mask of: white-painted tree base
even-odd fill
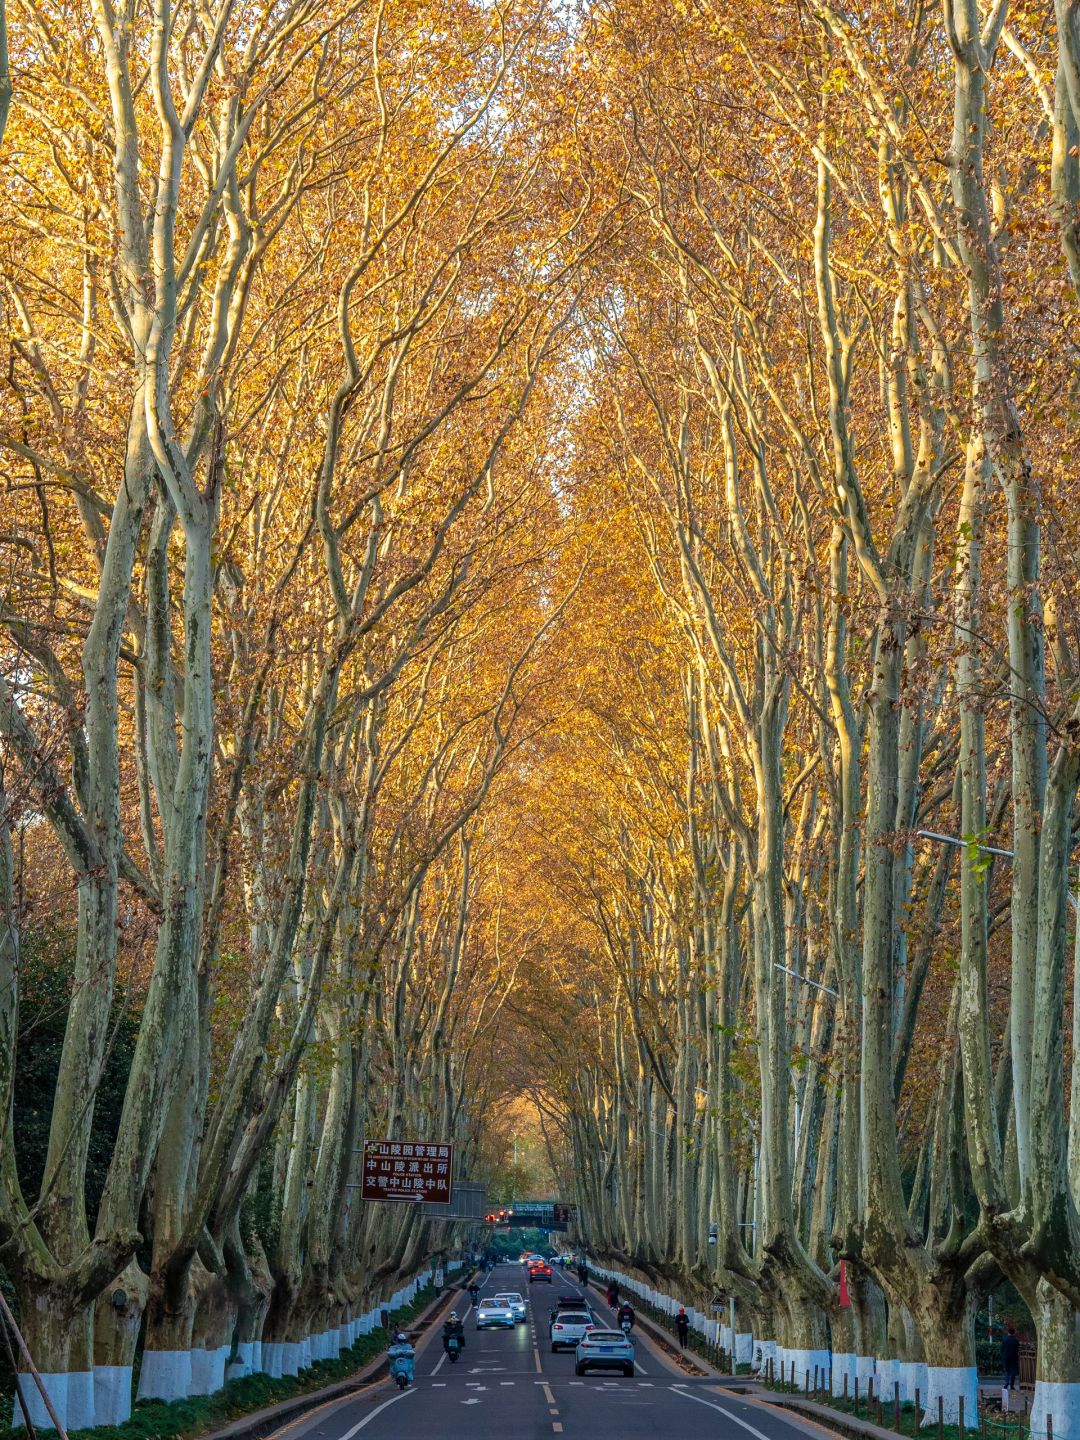
[[[282,1346],[280,1342],[262,1342],[262,1365],[264,1373],[273,1378],[280,1378],[282,1374]]]
[[[298,1366],[299,1370],[305,1370],[310,1368],[312,1364],[311,1337],[305,1337],[299,1344],[299,1349]]]
[[[31,1424],[36,1428],[53,1428],[53,1422],[32,1376],[28,1373],[19,1372],[19,1390],[25,1401]],[[50,1401],[62,1425],[67,1426],[68,1372],[39,1372]],[[13,1415],[13,1428],[25,1428],[26,1417],[18,1398],[15,1399]]]
[[[876,1365],[875,1394],[884,1401],[891,1401],[895,1396],[894,1386],[899,1377],[897,1371],[898,1364],[895,1360],[878,1358]]]
[[[921,1402],[927,1394],[927,1366],[925,1362],[897,1362],[898,1380],[901,1385],[901,1402],[915,1404],[917,1390]]]
[[[237,1342],[235,1359],[231,1360],[226,1364],[225,1377],[227,1381],[243,1378],[253,1373],[253,1363],[255,1342],[247,1341]]]
[[[816,1379],[819,1385],[827,1374],[829,1366],[829,1352],[823,1349],[800,1349],[790,1348],[786,1351],[788,1359],[787,1370],[795,1385],[802,1390],[808,1384],[813,1387]]]
[[[281,1376],[294,1376],[298,1374],[301,1367],[302,1345],[296,1342],[282,1342],[280,1346],[281,1360],[280,1359],[281,1368],[279,1372]]]
[[[66,1427],[69,1432],[93,1427],[95,1423],[95,1403],[94,1376],[92,1370],[68,1373]]]
[[[1030,1418],[1031,1435],[1045,1435],[1048,1429],[1047,1418],[1052,1418],[1054,1440],[1080,1440],[1080,1383],[1037,1380]]]
[[[978,1428],[978,1378],[976,1367],[939,1367],[927,1365],[927,1387],[922,1425],[926,1427],[936,1425],[938,1420],[938,1396],[943,1399],[943,1415],[945,1424],[957,1424],[959,1420],[959,1400],[963,1395],[965,1415],[965,1428]]]
[[[737,1332],[735,1338],[735,1363],[750,1363],[753,1353],[753,1332]]]
[[[137,1395],[138,1400],[152,1400],[157,1399],[170,1402],[187,1398],[191,1394],[192,1376],[192,1350],[144,1350]]]
[[[94,1397],[94,1426],[113,1426],[125,1423],[130,1418],[132,1409],[132,1366],[95,1366],[93,1373]]]
[[[859,1382],[860,1394],[865,1394],[868,1381],[875,1379],[876,1367],[876,1357],[856,1355],[856,1376]]]
[[[198,1347],[191,1349],[191,1396],[211,1395],[222,1389],[225,1381],[225,1369],[230,1349],[229,1345],[210,1349]]]
[[[754,1357],[752,1363],[753,1369],[759,1373],[765,1373],[771,1360],[775,1365],[777,1349],[776,1342],[772,1340],[756,1340],[754,1346]]]
[[[831,1388],[833,1396],[842,1397],[845,1392],[845,1377],[847,1381],[847,1393],[850,1397],[854,1392],[854,1381],[856,1377],[856,1355],[852,1352],[834,1352],[832,1356],[832,1369]]]

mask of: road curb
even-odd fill
[[[288,1427],[306,1414],[338,1401],[348,1399],[369,1389],[388,1374],[388,1359],[385,1350],[350,1375],[323,1388],[302,1393],[261,1410],[244,1415],[213,1431],[202,1432],[197,1440],[260,1440]],[[442,1312],[456,1302],[461,1295],[467,1294],[467,1281],[459,1286],[447,1290],[404,1327],[411,1338],[425,1332]]]
[[[852,1440],[899,1440],[898,1432],[837,1410],[830,1406],[795,1396],[778,1394],[751,1383],[744,1386],[733,1383],[736,1377],[730,1377],[729,1383],[723,1387],[725,1393],[733,1398],[752,1401],[776,1410],[788,1410],[804,1419],[815,1422],[824,1429]]]

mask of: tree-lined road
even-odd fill
[[[540,1440],[555,1435],[603,1440],[660,1440],[698,1433],[720,1436],[756,1436],[758,1440],[787,1440],[806,1431],[797,1423],[725,1394],[714,1381],[688,1379],[660,1352],[637,1335],[638,1369],[634,1379],[597,1374],[577,1379],[573,1351],[552,1353],[548,1337],[548,1311],[560,1295],[582,1295],[580,1288],[558,1273],[552,1285],[528,1284],[520,1265],[497,1266],[482,1287],[481,1296],[516,1290],[530,1302],[527,1323],[509,1331],[478,1331],[466,1296],[458,1313],[464,1317],[467,1344],[458,1364],[451,1365],[443,1354],[438,1326],[418,1344],[415,1385],[401,1393],[389,1380],[343,1402],[319,1410],[279,1432],[273,1440],[350,1440],[361,1432],[367,1440],[428,1440],[472,1440],[478,1436],[515,1440]],[[611,1323],[611,1313],[590,1298],[589,1305],[602,1323]]]

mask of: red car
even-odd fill
[[[553,1280],[553,1273],[551,1268],[545,1261],[531,1262],[528,1268],[528,1275],[530,1284],[537,1280],[545,1281],[550,1284]]]

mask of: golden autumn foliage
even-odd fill
[[[0,734],[0,1083],[0,1244],[31,1344],[58,1374],[142,1362],[141,1397],[179,1398],[191,1380],[148,1357],[226,1350],[242,1366],[260,1341],[276,1366],[469,1238],[462,1227],[356,1199],[354,1152],[364,1134],[454,1138],[462,1178],[506,1178],[511,1132],[526,1128],[579,1209],[579,1239],[621,1267],[735,1297],[758,1341],[967,1370],[979,1304],[1007,1278],[1034,1318],[1047,1382],[1074,1379],[1080,1238],[1072,1007],[1078,730],[1080,42],[1076,4],[710,4],[188,0],[7,0],[12,106],[0,142],[3,315]],[[27,1004],[59,994],[53,1074],[35,1071]],[[124,1418],[127,1394],[110,1417],[69,1395],[68,1425]],[[843,1259],[856,1304],[838,1304]]]

